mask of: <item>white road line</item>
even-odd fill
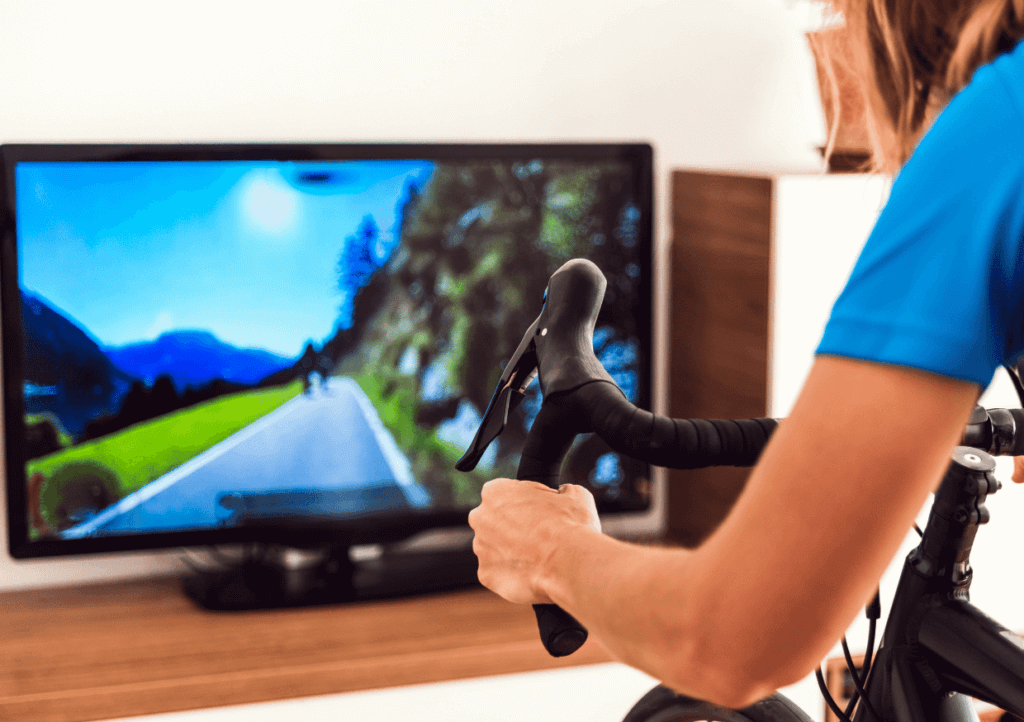
[[[142,487],[101,512],[91,519],[62,532],[62,538],[78,538],[92,535],[102,526],[116,517],[131,510],[232,449],[266,427],[301,407],[303,397],[297,396],[279,407],[178,467]]]
[[[366,422],[374,435],[380,450],[393,475],[396,482],[412,507],[422,508],[430,505],[430,497],[426,490],[414,480],[408,460],[398,447],[392,435],[384,426],[377,411],[361,387],[352,379],[348,377],[331,378],[331,385],[346,387],[355,399]]]

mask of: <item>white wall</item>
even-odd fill
[[[417,2],[291,0],[287,2],[200,0],[154,3],[120,0],[0,0],[0,141],[141,141],[648,140],[655,145],[660,202],[671,167],[818,170],[816,150],[825,136],[811,58],[803,36],[815,16],[804,0],[525,0],[421,0]],[[0,553],[0,588],[26,587],[141,574],[179,568],[178,553],[17,562]],[[662,201],[658,208],[660,244],[664,245],[668,209]],[[0,498],[0,530],[5,538],[3,502]]]
[[[643,138],[656,142],[664,167],[816,167],[812,146],[823,136],[810,59],[802,34],[809,11],[791,0],[622,0],[491,2],[487,0],[226,2],[215,0],[185,0],[172,4],[103,1],[2,0],[0,13],[0,138],[4,140],[318,140]]]

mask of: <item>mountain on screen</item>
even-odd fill
[[[292,365],[294,361],[260,349],[239,349],[220,340],[210,332],[197,330],[166,332],[154,341],[107,349],[107,354],[112,362],[123,371],[151,385],[158,376],[166,375],[171,377],[179,393],[190,387],[197,388],[217,379],[249,385],[257,383],[272,373]]]
[[[42,386],[58,385],[65,383],[75,386],[109,386],[109,377],[116,372],[106,355],[95,340],[85,331],[38,296],[22,291],[22,307],[25,335],[24,378],[28,382]]]
[[[81,327],[40,297],[21,290],[24,337],[23,375],[27,413],[50,413],[58,418],[66,431],[73,435],[80,433],[87,421],[97,415],[114,412],[134,379],[113,365],[98,343]]]

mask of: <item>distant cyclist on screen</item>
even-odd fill
[[[589,628],[618,659],[646,671],[679,692],[733,707],[741,707],[805,677],[828,653],[869,599],[926,499],[942,477],[972,407],[1000,364],[1013,364],[1024,351],[1024,44],[1024,0],[834,0],[831,7],[843,25],[844,53],[854,77],[861,78],[876,169],[897,173],[890,197],[831,316],[808,379],[790,415],[773,436],[730,515],[706,543],[696,550],[644,548],[602,536],[593,498],[582,487],[567,485],[556,491],[538,484],[496,479],[484,487],[481,505],[470,514],[483,583],[512,602],[557,604]]]

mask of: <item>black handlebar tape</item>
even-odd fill
[[[676,468],[696,468],[726,465],[753,466],[778,422],[771,419],[732,421],[675,420],[640,410],[627,400],[593,352],[593,332],[607,282],[597,265],[583,259],[573,259],[562,266],[550,277],[545,305],[537,320],[533,338],[544,402],[528,434],[517,474],[518,479],[538,481],[557,489],[563,459],[578,434],[596,431],[612,449],[655,465]],[[534,605],[542,641],[549,654],[557,657],[571,654],[585,642],[588,632],[578,621],[555,605]]]
[[[1008,434],[1011,438],[1008,443],[1003,448],[993,449],[991,453],[997,453],[1003,455],[1021,456],[1024,455],[1024,409],[1012,408],[1007,409],[993,409],[989,413],[995,423],[997,420],[996,414],[1001,411],[1008,415],[1012,422]]]
[[[969,419],[960,443],[983,451],[994,456],[1001,455],[1024,456],[1024,409],[1013,408],[1005,409],[1000,408],[986,409],[980,406],[976,406]]]
[[[561,423],[574,419],[575,434],[596,431],[614,450],[658,466],[687,469],[714,466],[753,466],[778,423],[774,419],[728,420],[677,420],[638,409],[626,399],[593,351],[593,332],[608,281],[594,263],[584,259],[574,259],[564,264],[550,277],[545,305],[537,320],[534,339],[544,404],[559,400]],[[551,474],[557,480],[557,467]]]
[[[778,424],[777,419],[763,418],[731,420],[675,419],[645,411],[633,405],[614,384],[598,381],[583,386],[573,392],[572,407],[589,416],[587,425],[615,451],[657,466],[676,469],[692,469],[719,466],[749,467],[754,465]]]
[[[578,432],[573,424],[566,423],[561,413],[552,405],[544,403],[534,422],[526,439],[516,477],[521,480],[538,481],[552,488],[558,488],[560,471],[563,460]],[[573,653],[583,645],[589,635],[587,629],[569,614],[553,603],[533,605],[543,646],[553,657],[562,657]]]

